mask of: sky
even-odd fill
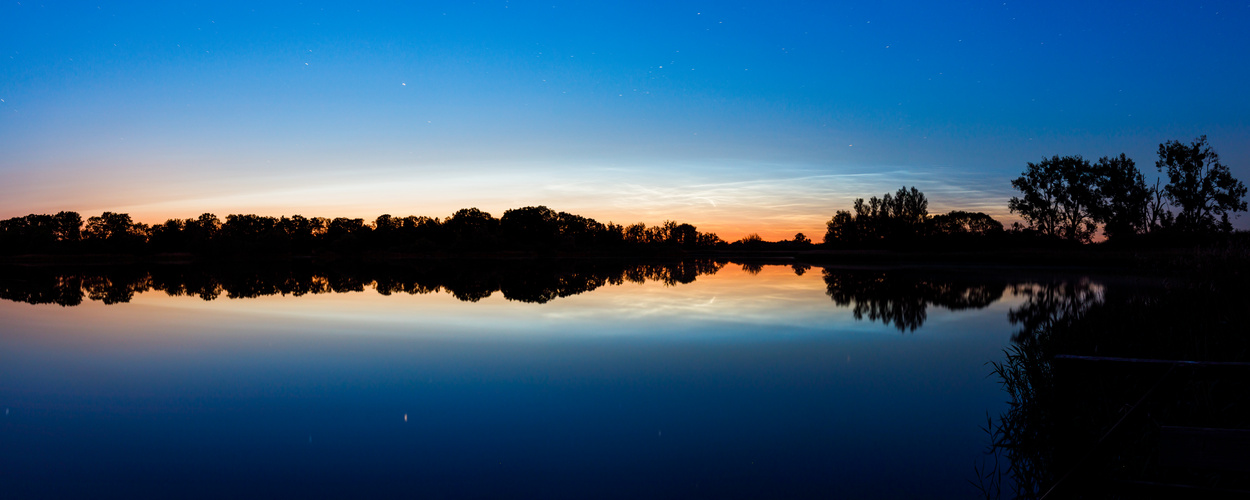
[[[818,240],[829,217],[855,200],[913,185],[928,195],[931,212],[981,210],[1009,223],[1010,182],[1030,163],[1052,155],[1106,156],[1127,153],[1153,181],[1159,143],[1206,136],[1236,177],[1250,182],[1250,29],[1250,0],[1235,2],[692,2],[233,2],[72,2],[0,0],[0,218],[73,209],[89,217],[104,211],[125,212],[148,224],[207,212],[375,218],[378,214],[443,216],[472,205],[500,217],[506,209],[536,204],[616,223],[686,221],[731,241],[750,233],[781,240],[801,231]],[[1234,226],[1250,229],[1250,216],[1242,214]]]

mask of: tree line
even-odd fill
[[[258,254],[283,254],[306,255],[324,252],[347,254],[369,251],[417,252],[534,251],[609,249],[634,249],[671,250],[708,248],[726,244],[716,234],[698,231],[694,225],[669,221],[652,227],[641,223],[625,226],[552,210],[542,205],[506,210],[500,219],[476,208],[462,209],[445,218],[382,215],[370,222],[360,218],[276,217],[233,213],[222,220],[210,212],[191,219],[170,219],[154,226],[133,221],[129,214],[109,212],[83,220],[79,213],[35,214],[0,221],[0,254],[50,253],[174,253],[251,255]]]
[[[1010,198],[1008,209],[1024,220],[1008,228],[985,213],[956,211],[930,217],[926,196],[915,188],[901,188],[894,194],[855,200],[852,210],[838,210],[826,226],[825,244],[836,247],[901,247],[963,244],[983,248],[1004,245],[1035,245],[1044,241],[1090,243],[1101,228],[1102,234],[1111,243],[1154,241],[1188,241],[1232,232],[1230,214],[1247,210],[1247,189],[1220,160],[1203,135],[1188,144],[1172,140],[1159,145],[1156,167],[1161,176],[1152,187],[1132,159],[1124,155],[1101,158],[1093,163],[1079,156],[1056,156],[1028,163],[1022,175],[1010,182],[1021,195]]]
[[[913,188],[901,188],[894,194],[887,193],[880,198],[874,196],[866,201],[861,198],[854,201],[853,211],[839,210],[826,225],[825,244],[832,247],[874,247],[881,246],[894,247],[915,245],[922,242],[952,244],[973,243],[982,245],[991,240],[1001,238],[1004,228],[1000,222],[981,212],[954,211],[944,214],[930,216],[928,212],[928,200],[922,191]]]
[[[210,212],[191,219],[170,219],[156,226],[135,222],[128,214],[109,212],[83,220],[79,213],[35,214],[0,221],[0,255],[33,254],[123,253],[130,254],[181,253],[220,255],[273,255],[352,254],[369,251],[405,253],[531,251],[669,251],[719,249],[758,250],[802,250],[811,248],[811,240],[800,232],[791,240],[768,242],[754,233],[730,244],[687,223],[667,221],[660,225],[601,223],[595,220],[538,205],[507,210],[500,219],[476,208],[462,209],[445,218],[381,215],[371,222],[360,218],[276,217],[233,213],[222,220]],[[824,242],[827,248],[964,248],[990,250],[1007,246],[1034,246],[1051,242],[1090,243],[1099,232],[1110,242],[1173,241],[1190,242],[1233,231],[1229,215],[1247,210],[1247,187],[1233,176],[1203,135],[1187,145],[1174,140],[1159,145],[1156,167],[1162,177],[1151,187],[1132,159],[1123,154],[1091,162],[1079,156],[1056,156],[1028,163],[1022,175],[1010,182],[1021,195],[1010,198],[1008,209],[1023,219],[1009,228],[985,213],[959,210],[930,216],[926,195],[914,187],[854,201],[852,210],[839,210],[826,224]]]
[[[1172,140],[1159,145],[1156,168],[1168,182],[1160,187],[1162,177],[1152,186],[1148,185],[1143,174],[1132,159],[1123,154],[1116,157],[1103,157],[1093,164],[1079,156],[1056,156],[1028,165],[1022,176],[1012,181],[1012,185],[1023,194],[1010,200],[1009,209],[1023,218],[1028,229],[1042,235],[1089,243],[1101,223],[1104,235],[1111,241],[1136,239],[1150,234],[1187,237],[1232,232],[1229,214],[1247,210],[1247,187],[1234,177],[1207,141],[1206,135],[1186,144]]]

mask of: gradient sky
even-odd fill
[[[207,212],[375,218],[378,214],[446,216],[457,209],[475,205],[498,216],[507,208],[539,204],[615,223],[686,221],[731,240],[753,231],[773,240],[803,231],[819,240],[825,220],[855,199],[914,185],[930,196],[930,211],[981,210],[1008,221],[1009,180],[1042,156],[1128,154],[1152,178],[1158,143],[1206,135],[1236,176],[1250,182],[1250,29],[1250,2],[857,2],[426,2],[386,4],[298,2],[280,5],[221,1],[193,4],[0,1],[0,218],[72,209],[87,215],[123,210],[148,223]],[[1250,227],[1244,214],[1235,226]]]

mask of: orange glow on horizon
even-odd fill
[[[779,241],[792,240],[799,232],[815,243],[821,243],[826,230],[825,223],[833,216],[833,212],[823,216],[817,215],[807,218],[777,222],[743,222],[754,218],[746,214],[736,219],[709,219],[684,218],[675,215],[664,219],[650,219],[619,214],[613,217],[603,217],[584,212],[565,210],[548,206],[554,210],[567,212],[594,219],[604,224],[611,223],[629,225],[641,222],[649,226],[659,226],[666,220],[694,225],[700,232],[717,234],[724,241],[731,243],[752,234],[757,234],[766,241]],[[385,213],[394,217],[423,216],[445,219],[456,211],[452,210],[442,214],[386,212],[370,216],[357,213],[320,215],[325,211],[312,212],[284,211],[279,214],[243,210],[226,212],[212,212],[224,221],[228,214],[252,214],[277,217],[300,215],[307,217],[337,217],[360,218],[371,224],[379,216]],[[202,212],[171,215],[160,213],[128,212],[136,222],[152,225],[160,224],[170,219],[181,219],[196,218]],[[1006,226],[1021,219],[1011,214],[986,212]],[[496,218],[501,217],[507,209],[494,211],[483,209]],[[959,209],[953,209],[931,212],[931,216]],[[79,213],[86,219],[99,213]]]
[[[193,218],[207,212],[223,218],[229,214],[254,214],[266,216],[347,217],[373,221],[378,215],[446,217],[460,209],[476,207],[498,218],[508,209],[540,205],[607,223],[659,225],[668,220],[690,224],[732,242],[754,233],[769,241],[789,240],[800,232],[816,243],[822,240],[826,222],[839,210],[850,210],[855,198],[881,195],[903,184],[915,185],[929,197],[932,215],[953,210],[984,212],[1009,225],[1005,194],[918,176],[902,171],[856,171],[828,174],[798,167],[763,169],[748,165],[705,170],[695,174],[673,174],[683,165],[618,168],[545,167],[528,170],[526,165],[476,166],[453,169],[400,168],[351,171],[322,168],[311,171],[261,170],[206,177],[187,171],[154,169],[142,175],[108,177],[92,174],[69,176],[53,171],[32,174],[19,184],[57,186],[49,190],[16,189],[0,202],[0,218],[73,210],[87,218],[107,211],[130,214],[137,223],[158,224],[172,218]]]

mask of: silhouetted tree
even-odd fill
[[[328,241],[332,242],[345,237],[351,236],[359,239],[371,231],[362,218],[349,218],[339,217],[331,220],[327,227],[325,236]]]
[[[698,238],[700,247],[712,247],[726,244],[716,233],[699,233]]]
[[[468,243],[478,247],[487,246],[493,247],[496,234],[498,229],[499,221],[487,213],[476,208],[460,209],[444,221],[443,226],[454,240],[464,243]]]
[[[935,236],[957,237],[964,236],[987,236],[1003,232],[1003,227],[1001,223],[985,213],[977,212],[952,211],[948,213],[935,216],[930,219],[930,233]]]
[[[670,220],[666,220],[660,225],[649,228],[649,239],[655,243],[672,243],[671,234],[678,224],[675,222]]]
[[[1009,211],[1020,214],[1033,230],[1042,234],[1082,242],[1089,242],[1096,229],[1102,203],[1098,190],[1098,171],[1079,155],[1062,157],[1054,156],[1035,163],[1028,163],[1021,177],[1011,181],[1012,186],[1022,193],[1024,197],[1013,197],[1009,202]]]
[[[505,211],[504,215],[499,220],[499,231],[503,239],[511,244],[546,246],[554,244],[560,236],[560,223],[557,213],[545,206],[530,206]]]
[[[746,246],[758,246],[764,242],[763,238],[756,233],[752,233],[747,235],[735,242],[735,244]]]
[[[1098,191],[1102,201],[1097,210],[1097,218],[1104,223],[1104,234],[1111,240],[1121,239],[1150,231],[1149,203],[1153,193],[1145,182],[1143,174],[1137,169],[1133,160],[1122,154],[1117,157],[1102,157],[1094,167],[1097,173]]]
[[[3,251],[7,253],[50,252],[59,244],[58,225],[54,216],[43,214],[32,214],[25,216],[8,219],[0,222],[0,239],[3,243]]]
[[[886,244],[901,244],[913,241],[922,236],[928,217],[927,207],[928,201],[924,194],[914,187],[909,189],[904,187],[893,194],[888,193],[880,198],[874,196],[866,201],[861,198],[855,200],[853,207],[854,213],[847,211],[838,211],[828,223],[824,241],[828,244],[865,245]]]
[[[1247,203],[1243,199],[1247,193],[1247,188],[1242,182],[1233,177],[1228,167],[1221,163],[1217,154],[1209,145],[1204,134],[1188,145],[1175,141],[1168,141],[1158,147],[1159,160],[1155,163],[1158,170],[1165,173],[1169,181],[1164,188],[1165,195],[1180,211],[1175,217],[1175,224],[1180,230],[1188,232],[1231,231],[1232,226],[1228,216],[1229,212],[1247,211]]]
[[[62,211],[53,216],[54,227],[57,239],[62,242],[78,242],[81,238],[81,230],[83,223],[82,217],[77,212],[67,211]]]
[[[96,240],[107,240],[119,236],[127,235],[131,233],[133,224],[131,218],[128,214],[121,214],[110,212],[104,212],[102,215],[88,218],[87,222],[86,231],[87,237]]]
[[[306,218],[300,215],[294,215],[288,218],[284,216],[278,222],[278,231],[283,234],[292,252],[309,253],[314,247],[317,238],[324,233],[326,226],[322,220]]]
[[[339,217],[329,221],[323,238],[330,249],[343,253],[355,253],[361,251],[371,235],[372,230],[362,218],[347,218]]]
[[[187,241],[197,249],[204,249],[210,243],[220,230],[221,223],[216,215],[209,213],[203,213],[198,218],[186,221],[184,225],[184,230],[187,234]]]
[[[152,227],[133,222],[128,215],[109,212],[89,219],[86,230],[81,230],[81,217],[70,211],[55,216],[35,214],[0,221],[0,254],[65,252],[80,249],[77,240],[84,240],[81,250],[117,252],[191,252],[202,256],[223,255],[238,257],[249,255],[309,255],[327,251],[331,254],[354,254],[367,251],[420,252],[515,250],[611,250],[631,246],[668,252],[722,245],[723,241],[714,233],[700,233],[694,225],[669,221],[650,227],[640,223],[627,228],[613,223],[604,224],[589,218],[540,206],[509,210],[502,221],[474,208],[460,210],[444,221],[430,217],[380,215],[371,224],[360,218],[308,218],[298,215],[278,218],[251,214],[229,214],[224,222],[208,212],[195,219],[171,219]]]
[[[87,218],[85,236],[99,249],[114,252],[131,252],[140,250],[142,245],[146,243],[147,229],[146,225],[134,223],[129,214],[108,212],[104,212],[101,216]]]
[[[669,231],[668,240],[673,245],[684,247],[695,247],[698,243],[698,232],[695,226],[685,223],[677,224]]]
[[[433,247],[437,241],[442,241],[443,229],[440,219],[421,216],[408,216],[403,219],[403,232],[405,236],[405,241],[411,242],[411,249],[418,250],[427,250]]]
[[[894,225],[898,225],[894,232],[904,232],[906,236],[914,236],[926,220],[928,216],[927,208],[928,202],[924,194],[914,187],[909,189],[901,188],[897,191],[892,199],[888,194],[884,196],[883,206],[888,209],[884,214]]]
[[[403,220],[399,218],[393,217],[389,214],[384,214],[375,218],[371,235],[371,246],[378,249],[391,248],[400,241],[403,224]]]
[[[839,210],[827,224],[827,230],[823,240],[825,244],[846,243],[855,243],[860,241],[859,232],[854,217],[849,211],[843,210]]]
[[[149,231],[148,242],[151,249],[157,252],[176,252],[185,250],[187,248],[185,227],[187,221],[179,219],[169,219],[165,223],[152,226]]]
[[[636,223],[625,227],[623,231],[625,241],[634,245],[649,243],[647,240],[647,226],[643,223]]]
[[[555,217],[557,238],[558,243],[563,247],[590,247],[598,243],[599,235],[606,230],[605,226],[593,219],[564,212],[558,212]]]

